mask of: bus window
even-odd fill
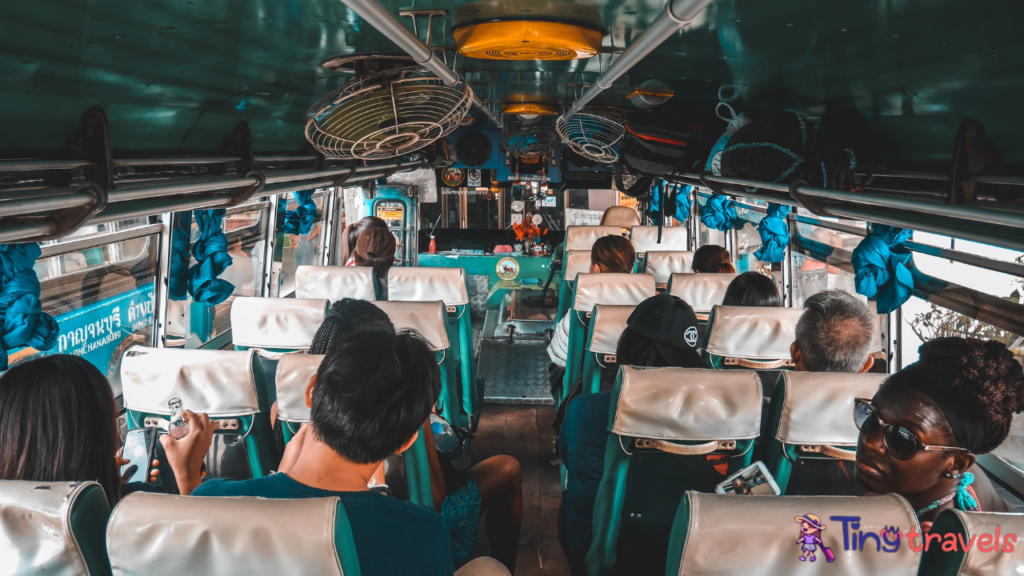
[[[794,253],[793,277],[794,307],[802,307],[805,300],[817,292],[829,289],[840,289],[856,296],[855,277],[851,267],[841,267],[828,264],[807,254]],[[799,238],[807,239],[822,245],[844,250],[847,257],[862,239],[862,236],[828,229],[823,227],[800,223],[796,227]],[[858,295],[861,300],[868,300]],[[850,222],[843,221],[847,226]]]
[[[309,234],[285,234],[282,222],[278,222],[275,244],[274,266],[277,279],[272,284],[271,297],[283,297],[295,293],[295,270],[298,266],[319,264],[322,260],[323,250],[323,223],[325,190],[317,190],[312,199],[317,207],[317,215]],[[295,211],[299,206],[292,193],[280,197],[279,202],[287,201],[285,208],[289,211]]]

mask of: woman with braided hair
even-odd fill
[[[975,465],[977,455],[991,452],[1006,439],[1014,414],[1024,411],[1024,370],[1005,346],[999,342],[960,338],[939,338],[920,346],[920,361],[889,377],[871,400],[857,399],[854,412],[855,422],[861,432],[856,455],[856,480],[871,493],[898,493],[915,509],[925,531],[942,511],[951,508],[992,512],[1007,511],[1006,504],[996,493],[983,471]]]

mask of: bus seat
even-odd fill
[[[595,501],[592,543],[586,557],[587,573],[593,576],[616,574],[663,574],[669,534],[678,503],[686,490],[712,491],[729,474],[750,465],[753,445],[760,429],[762,396],[757,376],[751,371],[722,372],[705,369],[662,368],[639,368],[620,366],[612,396],[603,474]]]
[[[639,217],[636,210],[627,206],[612,206],[605,210],[600,222],[601,226],[617,227],[629,229],[640,224]]]
[[[377,300],[376,289],[377,285],[372,267],[320,266],[303,265],[298,267],[295,272],[296,298],[304,298],[327,299],[333,302],[348,298],[371,301]]]
[[[572,291],[578,274],[583,273],[589,273],[591,265],[591,250],[579,250],[567,252],[564,261],[562,279],[560,286],[559,293],[558,313],[554,322],[557,324],[565,314],[571,306]]]
[[[286,574],[290,576],[359,576],[359,564],[350,524],[343,503],[336,497],[308,499],[270,499],[246,497],[211,497],[177,496],[147,493],[135,493],[123,499],[115,508],[106,530],[107,547],[114,574],[202,574],[222,576],[247,576],[253,574]]]
[[[599,304],[616,305],[635,305],[656,294],[653,277],[648,274],[616,273],[604,273],[600,274],[580,273],[577,278],[573,293],[572,321],[570,323],[565,375],[563,381],[563,399],[577,379],[581,377],[587,336],[590,323],[590,318],[595,306]]]
[[[595,307],[587,340],[587,351],[583,364],[583,392],[594,393],[600,391],[602,372],[607,365],[614,369],[618,363],[616,357],[618,340],[626,327],[626,323],[636,306],[632,305],[609,305],[599,304]]]
[[[331,303],[327,299],[238,297],[232,302],[230,315],[233,345],[238,350],[247,350],[253,348],[264,349],[273,352],[286,352],[308,349],[316,333],[325,319]]]
[[[212,421],[224,420],[238,427],[215,431],[214,441],[206,458],[207,476],[211,478],[230,478],[241,480],[266,476],[277,464],[269,412],[270,403],[264,392],[263,376],[255,351],[162,349],[134,346],[124,353],[121,364],[121,379],[129,429],[156,427],[167,429],[169,413],[168,402],[171,398],[181,398],[183,408],[199,413],[207,413]],[[161,482],[171,470],[161,458]]]
[[[711,312],[705,333],[703,355],[709,367],[717,369],[747,369],[766,370],[793,369],[789,347],[795,339],[795,327],[802,313],[801,309],[785,308],[715,306]]]
[[[688,243],[687,230],[685,226],[667,227],[661,227],[661,242],[658,241],[659,227],[655,226],[633,226],[631,230],[630,239],[638,256],[651,251],[683,251],[688,249]]]
[[[666,290],[672,274],[687,274],[692,273],[692,262],[694,251],[671,251],[651,250],[646,253],[644,272],[654,275],[656,286],[659,290]]]
[[[686,493],[679,504],[671,532],[666,574],[694,576],[741,574],[746,576],[813,575],[825,574],[847,576],[912,576],[916,574],[922,553],[911,550],[905,536],[913,527],[921,532],[915,513],[901,496],[889,494],[868,498],[861,497],[739,496],[690,492]],[[829,563],[825,552],[818,546],[814,562],[801,561],[801,526],[795,519],[814,514],[825,528],[820,533],[821,540],[835,558]],[[903,533],[897,544],[882,544],[883,530],[887,536],[894,527]],[[836,517],[848,517],[847,525]]]
[[[990,576],[1024,574],[1024,544],[1020,540],[1020,534],[1024,533],[1024,514],[969,512],[950,509],[941,513],[933,524],[928,534],[940,534],[945,541],[949,534],[968,545],[974,539],[974,544],[968,552],[958,546],[956,551],[943,550],[940,541],[932,540],[927,550],[922,552],[920,568],[917,574],[923,576]],[[1017,537],[1010,552],[1004,537],[1012,534]]]
[[[786,371],[773,390],[765,435],[765,462],[783,494],[800,495],[862,495],[866,492],[854,480],[854,461],[859,432],[853,421],[854,399],[859,398],[872,398],[888,374],[796,372]]]
[[[600,238],[604,236],[617,235],[623,235],[622,227],[615,225],[603,225],[601,226],[570,226],[566,228],[565,245],[564,249],[566,252],[580,250],[591,250],[595,242]]]
[[[305,402],[305,390],[311,378],[315,376],[324,356],[297,352],[282,355],[278,363],[276,376],[278,405],[278,418],[282,423],[282,429],[286,443],[290,441],[299,430],[300,426],[310,420],[310,409]],[[433,506],[429,469],[424,436],[420,434],[413,447],[403,454],[410,500],[418,504]]]
[[[16,576],[34,574],[70,576],[107,576],[111,574],[103,533],[111,510],[101,485],[96,482],[49,482],[14,480],[2,480],[0,484],[0,567],[3,574]]]
[[[707,320],[708,315],[715,306],[721,305],[729,285],[739,274],[672,273],[669,278],[667,287],[669,294],[680,298],[691,306],[699,320]]]

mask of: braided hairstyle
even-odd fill
[[[731,260],[731,256],[727,250],[723,247],[718,245],[706,245],[697,249],[694,253],[692,263],[692,267],[695,272],[706,273],[736,273],[735,268]]]
[[[383,328],[394,332],[393,325],[385,312],[375,305],[367,301],[345,298],[335,303],[332,307],[330,312],[314,336],[309,349],[309,354],[325,354],[330,344],[338,335],[363,328],[372,324],[381,324]]]
[[[950,337],[931,340],[920,347],[920,361],[893,375],[887,383],[906,384],[918,389],[936,401],[946,414],[954,433],[961,445],[975,454],[985,454],[999,446],[1007,438],[1014,415],[1024,411],[1024,370],[1004,344],[980,339]]]

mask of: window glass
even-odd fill
[[[726,245],[726,233],[722,231],[712,229],[707,227],[700,221],[700,216],[707,199],[704,194],[698,191],[696,211],[693,217],[698,219],[698,223],[699,239],[698,246],[704,246],[710,244],[724,246]]]
[[[470,189],[460,194],[467,204],[467,227],[470,229],[497,229],[501,228],[498,219],[498,200],[488,192],[482,192]]]
[[[284,234],[283,222],[278,221],[274,260],[274,278],[272,278],[272,297],[283,297],[295,293],[295,270],[300,265],[314,265],[321,262],[323,246],[323,226],[325,190],[321,189],[314,194],[312,199],[318,209],[316,218],[312,227],[308,234]],[[295,211],[299,206],[292,193],[280,196],[279,202],[287,201],[285,208],[289,211]]]
[[[856,293],[854,272],[831,265],[798,249],[799,243],[794,241],[793,284],[794,307],[800,308],[807,298],[818,292],[830,289],[840,289],[855,295],[866,302],[866,298]],[[796,227],[800,238],[852,252],[862,239],[860,236],[802,223],[798,223]]]

